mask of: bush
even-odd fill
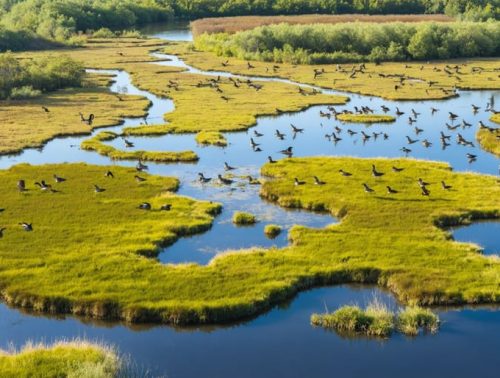
[[[26,99],[35,98],[41,95],[42,91],[35,89],[30,85],[26,85],[28,86],[16,87],[11,90],[10,97],[12,99]]]
[[[108,28],[103,27],[96,31],[92,33],[92,37],[97,38],[114,38],[117,36],[115,32],[112,31]]]
[[[256,223],[256,217],[252,214],[244,212],[235,212],[232,219],[233,223],[237,225],[252,225]]]

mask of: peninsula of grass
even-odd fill
[[[253,214],[245,212],[238,211],[233,214],[232,221],[235,225],[241,226],[248,225],[252,225],[256,223],[257,221],[256,217]]]
[[[201,132],[197,133],[195,139],[198,144],[205,145],[212,145],[216,146],[223,147],[227,146],[227,141],[223,134],[219,132],[215,131],[199,131]]]
[[[271,239],[273,239],[277,237],[282,231],[282,230],[281,226],[273,224],[269,224],[264,227],[264,232],[267,237]]]
[[[358,123],[386,123],[395,122],[396,118],[394,116],[388,115],[364,114],[354,114],[344,113],[336,116],[336,119],[343,122]]]
[[[8,378],[29,377],[83,377],[106,378],[117,377],[121,363],[119,358],[112,349],[103,346],[82,341],[73,341],[71,342],[59,342],[49,346],[41,344],[29,344],[25,346],[19,351],[14,352],[4,351],[0,351],[0,369],[2,377]]]
[[[148,151],[138,150],[130,151],[120,150],[103,142],[112,140],[120,136],[118,134],[111,132],[100,132],[92,138],[85,140],[81,143],[82,150],[95,151],[103,156],[107,156],[114,160],[136,160],[171,163],[174,162],[193,162],[198,160],[198,157],[195,152],[191,151],[172,152],[168,151]]]
[[[476,137],[478,141],[483,149],[496,155],[500,156],[500,127],[492,127],[493,130],[485,128],[480,127],[477,132]],[[491,121],[500,124],[500,114],[495,114],[491,117]]]
[[[312,314],[311,319],[312,325],[334,330],[342,335],[351,336],[361,335],[375,337],[389,337],[394,331],[398,331],[406,335],[415,336],[421,329],[433,333],[437,332],[439,325],[439,317],[431,311],[417,306],[407,307],[396,313],[392,311],[385,305],[376,301],[372,301],[364,310],[357,306],[344,306],[331,313],[321,314]]]

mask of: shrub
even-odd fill
[[[16,87],[11,90],[10,97],[12,99],[26,99],[35,98],[41,95],[42,91],[35,89],[30,85],[26,85],[28,86]]]
[[[97,38],[114,38],[117,36],[115,32],[112,31],[108,28],[103,27],[96,31],[92,33],[92,37]]]
[[[256,223],[256,217],[252,214],[244,212],[235,212],[232,219],[233,223],[237,225],[252,225]]]

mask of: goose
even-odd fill
[[[109,170],[105,173],[105,177],[110,178],[114,178],[114,173],[113,175],[112,171]]]
[[[408,118],[408,123],[411,125],[417,121],[411,117],[410,115]]]
[[[317,176],[313,176],[314,181],[315,185],[325,185],[326,183],[318,178]]]
[[[384,173],[377,171],[375,165],[372,164],[372,175],[375,177],[380,177],[384,175]]]
[[[134,147],[134,143],[124,138],[124,140],[123,138],[125,144],[127,148],[131,148]]]
[[[449,118],[452,120],[456,120],[454,119],[458,118],[458,115],[451,112],[448,112],[449,116]]]
[[[398,107],[396,107],[396,114],[397,116],[401,116],[405,114],[404,112],[400,111]]]
[[[261,184],[259,180],[255,178],[250,175],[249,176],[248,174],[247,179],[250,185],[259,185]]]
[[[254,152],[262,152],[262,149],[259,147],[252,147]]]
[[[35,185],[40,187],[40,189],[44,191],[49,190],[51,189],[51,185],[46,183],[43,179],[41,182],[35,182]]]
[[[482,108],[478,106],[477,106],[473,104],[471,105],[474,113],[476,113]]]
[[[332,136],[334,143],[336,143],[342,140],[343,139],[339,137],[334,133],[336,132],[332,132]]]
[[[102,188],[95,184],[94,185],[94,189],[95,193],[100,193],[105,191],[107,189]]]
[[[411,111],[414,117],[415,118],[419,118],[417,117],[421,114],[417,112],[412,108]]]
[[[466,153],[466,157],[470,160],[475,160],[477,157],[478,156],[470,153]]]
[[[422,178],[418,178],[418,180],[417,181],[419,186],[421,187],[425,187],[429,185],[431,185],[427,182],[423,181],[423,179]]]
[[[203,183],[207,183],[211,181],[211,178],[207,177],[205,177],[203,173],[200,172],[198,173],[199,181]]]
[[[283,154],[289,157],[291,157],[293,154],[293,147],[291,146],[286,149],[279,151],[279,153]]]
[[[172,207],[172,205],[170,204],[165,204],[160,207],[160,211],[170,211]]]
[[[342,176],[347,177],[352,176],[352,174],[343,170],[344,169],[339,169],[339,174],[340,172]]]
[[[414,130],[416,135],[418,135],[424,131],[424,130],[417,127],[415,127]]]
[[[85,123],[90,126],[91,126],[95,117],[94,114],[90,114],[88,118],[85,118],[82,113],[79,113],[81,120],[81,122]]]
[[[393,166],[392,167],[392,171],[396,173],[402,172],[404,169],[404,168]]]
[[[0,228],[0,238],[4,237],[3,236],[3,233],[6,229],[7,228],[4,227]]]
[[[231,166],[226,162],[224,162],[224,168],[226,171],[235,170],[236,168]]]
[[[365,183],[361,184],[363,185],[364,189],[365,192],[370,193],[374,192],[375,191],[371,188]]]
[[[370,139],[371,137],[372,136],[368,135],[363,131],[361,131],[362,137],[364,142],[365,141],[366,141]]]
[[[268,156],[268,160],[270,164],[272,164],[276,163],[275,159],[274,161],[273,158],[270,156]]]
[[[28,231],[33,231],[33,228],[31,223],[23,222],[19,223],[19,224],[24,230],[25,231],[30,232]]]
[[[139,171],[141,171],[148,170],[148,166],[142,163],[141,160],[139,160],[136,166],[136,170]]]
[[[422,186],[421,189],[421,194],[424,196],[428,196],[430,195],[430,191],[424,186]]]
[[[438,113],[439,109],[432,107],[431,108],[431,114],[434,115],[437,111]]]
[[[43,109],[45,113],[49,113],[50,111],[47,107],[43,106],[41,108]]]
[[[395,194],[399,193],[398,191],[394,189],[389,186],[386,186],[388,194]]]
[[[56,183],[61,183],[66,181],[66,179],[55,174],[53,176]]]
[[[301,133],[305,130],[303,128],[299,128],[292,124],[290,124],[291,127],[293,131],[293,133]]]
[[[254,66],[251,64],[249,63],[251,62],[247,62],[247,67],[248,69],[252,69],[256,67]]]
[[[470,127],[473,125],[469,123],[464,120],[462,120],[462,123],[464,128],[466,127]]]
[[[390,108],[384,105],[381,105],[381,109],[382,109],[384,113],[386,113],[390,111]]]
[[[227,102],[229,101],[229,98],[225,96],[220,96],[220,98]]]
[[[301,181],[297,179],[299,178],[294,178],[294,185],[297,186],[304,185],[305,183],[305,181]]]
[[[282,140],[284,139],[286,135],[282,133],[278,130],[275,130],[275,134],[278,138]]]
[[[410,145],[415,143],[419,141],[418,139],[412,139],[408,136],[406,136],[406,138],[408,142],[409,145],[410,143]]]
[[[147,202],[143,202],[145,203],[141,203],[138,207],[139,209],[144,210],[151,210],[151,204]]]
[[[219,173],[218,178],[220,182],[221,183],[225,185],[231,185],[234,181],[230,179],[229,179],[222,177]]]
[[[261,144],[256,143],[253,138],[250,138],[250,140],[251,146],[255,148],[256,147],[260,145]]]
[[[453,188],[452,187],[451,185],[448,185],[444,182],[446,181],[441,181],[442,188],[445,190],[449,190]]]
[[[412,151],[411,149],[404,147],[403,146],[400,150],[404,153],[407,154],[411,153]]]
[[[347,131],[350,136],[356,135],[358,133],[350,129],[347,130]]]
[[[143,177],[136,175],[134,177],[136,181],[140,183],[140,182],[144,182],[148,180],[147,179]]]
[[[227,67],[229,65],[229,61],[227,59],[225,62],[221,62],[221,64],[223,67]]]
[[[377,133],[378,132],[373,132],[372,135],[374,138],[374,140],[377,140],[378,136],[382,134],[381,132]]]
[[[22,180],[18,180],[17,185],[18,190],[21,192],[27,191],[26,190],[25,180],[21,179]]]
[[[339,134],[343,131],[342,130],[340,127],[336,126],[334,128],[337,133]]]
[[[261,137],[265,134],[260,133],[255,130],[254,131],[254,136],[257,137]]]
[[[383,133],[383,137],[385,141],[386,140],[390,137],[389,136],[387,133]]]
[[[432,143],[430,142],[426,139],[425,138],[422,142],[422,145],[426,148],[428,148],[432,146]]]
[[[447,139],[448,140],[452,137],[449,135],[445,135],[441,130],[440,134],[440,138],[443,140]]]

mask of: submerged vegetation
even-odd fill
[[[232,34],[204,34],[197,37],[194,43],[197,49],[209,51],[221,56],[235,57],[239,59],[267,61],[297,64],[321,64],[369,61],[370,62],[443,59],[470,57],[500,56],[500,22],[478,23],[457,22],[453,23],[423,23],[345,23],[329,25],[324,24],[306,25],[294,25],[284,24],[265,26]]]
[[[433,333],[437,332],[439,325],[439,317],[431,311],[417,306],[410,306],[403,309],[396,313],[392,311],[384,304],[374,299],[364,310],[357,306],[344,306],[331,313],[321,314],[313,314],[311,317],[311,324],[322,327],[335,330],[341,334],[350,335],[363,335],[379,337],[388,337],[396,330],[404,334],[413,336],[417,335],[420,329]]]
[[[256,223],[257,221],[256,217],[253,214],[245,212],[238,211],[233,214],[232,220],[234,224],[239,225],[252,225]]]
[[[72,341],[70,342],[59,342],[49,346],[41,344],[28,344],[19,351],[12,352],[8,351],[0,351],[0,369],[3,377],[15,378],[22,377],[78,377],[111,378],[117,376],[121,363],[119,358],[113,350],[107,347],[83,341]]]

